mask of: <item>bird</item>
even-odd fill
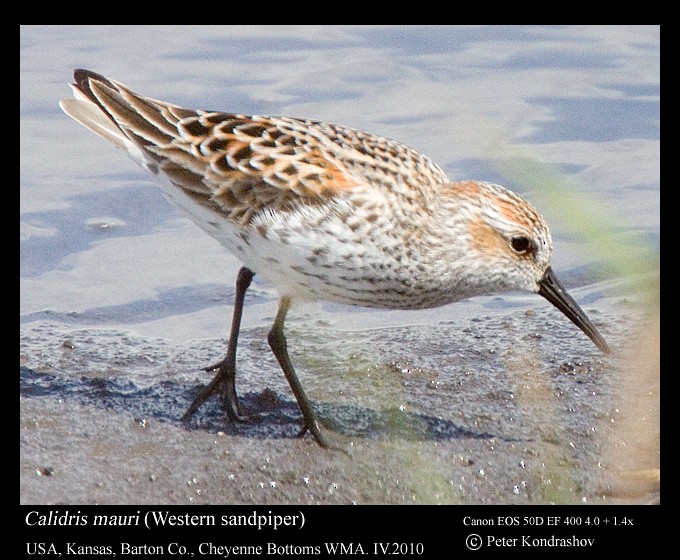
[[[122,83],[88,70],[75,69],[71,86],[75,98],[60,101],[64,113],[126,153],[153,176],[167,200],[240,260],[230,332],[224,360],[208,369],[217,373],[194,400],[181,419],[188,420],[211,395],[220,394],[229,420],[248,421],[241,409],[236,388],[236,352],[245,295],[255,274],[275,285],[279,296],[278,309],[267,339],[296,399],[303,418],[299,436],[309,432],[321,447],[338,448],[324,429],[298,378],[289,355],[284,325],[290,307],[296,301],[326,301],[372,308],[412,310],[439,307],[474,296],[514,291],[534,292],[544,297],[567,317],[605,354],[611,351],[606,341],[555,275],[551,265],[553,243],[547,222],[529,202],[504,186],[477,180],[450,180],[440,166],[419,151],[397,141],[338,124],[316,120],[189,109],[135,93]]]

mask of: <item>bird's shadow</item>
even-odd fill
[[[266,439],[296,438],[300,431],[301,415],[296,402],[282,397],[271,389],[239,395],[241,407],[249,417],[248,422],[229,422],[217,398],[208,399],[189,421],[182,422],[180,418],[191,402],[198,390],[196,386],[164,381],[149,387],[139,387],[128,379],[91,377],[66,377],[20,366],[20,394],[23,399],[52,398],[108,410],[131,414],[136,421],[153,418],[160,422],[184,426],[188,430],[220,431],[235,436]],[[412,440],[488,439],[495,436],[488,433],[474,431],[458,426],[447,420],[420,413],[415,413],[394,409],[375,410],[357,406],[348,406],[325,402],[312,403],[322,423],[331,430],[345,436],[363,438],[390,438]]]

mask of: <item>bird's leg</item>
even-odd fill
[[[332,443],[325,434],[309,401],[295,372],[288,353],[286,339],[283,331],[285,319],[290,306],[290,298],[284,296],[280,301],[278,312],[273,326],[268,335],[268,341],[272,351],[279,363],[294,394],[303,415],[304,425],[300,432],[300,436],[309,431],[321,446],[327,448],[332,448],[347,452],[345,449]]]
[[[228,417],[232,420],[243,420],[239,405],[235,386],[236,366],[236,353],[245,295],[254,275],[250,269],[243,267],[239,271],[237,277],[235,298],[230,335],[228,340],[226,356],[222,362],[205,370],[210,371],[217,369],[217,373],[213,379],[194,400],[181,419],[188,420],[212,394],[224,392],[224,406]]]

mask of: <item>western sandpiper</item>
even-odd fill
[[[189,418],[211,394],[222,392],[227,415],[234,420],[243,419],[235,388],[236,350],[245,293],[255,273],[274,283],[280,295],[279,309],[267,339],[298,402],[304,422],[301,434],[309,431],[322,446],[331,446],[299,381],[289,357],[284,330],[285,317],[293,300],[324,300],[374,308],[417,309],[437,307],[477,295],[524,289],[542,295],[579,327],[603,352],[610,352],[606,342],[576,302],[569,296],[551,269],[552,239],[546,222],[528,202],[502,186],[480,181],[450,181],[442,169],[426,156],[399,142],[332,123],[284,117],[254,116],[184,108],[136,94],[122,84],[87,70],[75,70],[74,98],[61,101],[62,110],[82,125],[125,151],[156,178],[165,196],[196,224],[238,257],[244,265],[238,273],[231,330],[225,359],[215,367],[217,375],[196,398],[182,418]]]

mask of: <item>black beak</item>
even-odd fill
[[[558,280],[549,266],[543,277],[539,282],[539,293],[561,311],[591,339],[599,349],[606,353],[611,352],[609,347],[594,325],[590,321],[584,312],[567,292]]]

